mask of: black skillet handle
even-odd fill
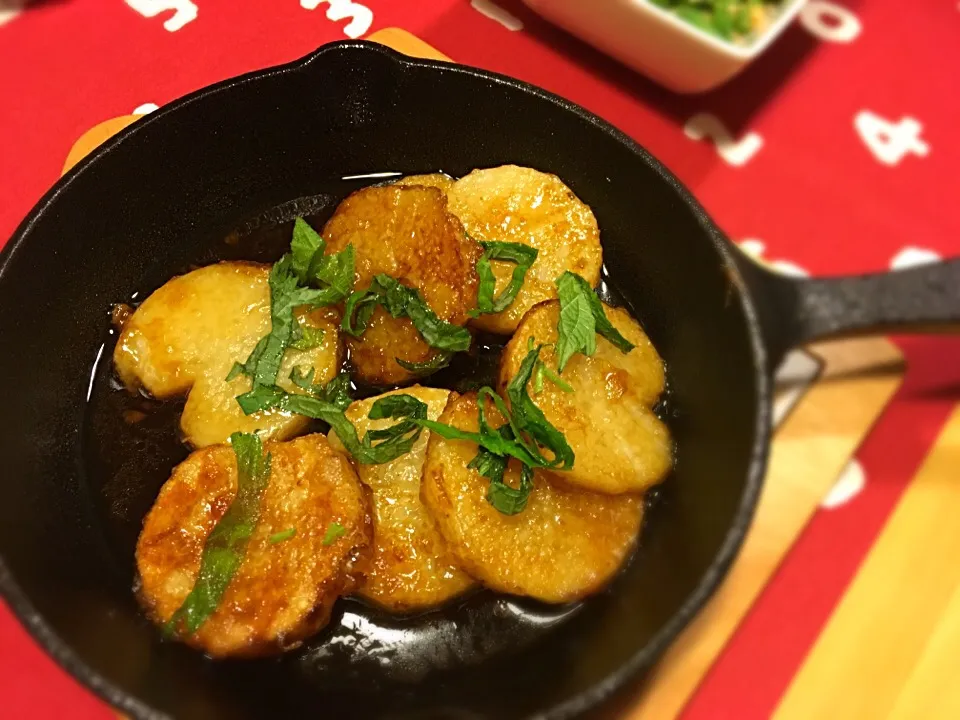
[[[739,253],[736,262],[755,301],[770,357],[770,367],[774,369],[788,350],[813,340],[858,335],[894,333],[928,333],[960,331],[960,258],[892,272],[834,278],[798,279],[775,274]]]

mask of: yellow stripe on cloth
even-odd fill
[[[899,718],[948,719],[960,718],[960,680],[957,675],[957,659],[960,655],[960,410],[958,406],[917,476],[913,479],[785,695],[774,717],[778,720],[809,720],[813,718],[842,718],[846,720]]]
[[[902,374],[902,355],[889,341],[879,338],[863,338],[812,345],[809,351],[823,363],[822,375],[811,385],[774,435],[768,472],[754,523],[732,570],[715,597],[685,631],[635,697],[626,701],[628,720],[667,720],[678,717],[812,516],[900,385]]]

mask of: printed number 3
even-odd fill
[[[694,140],[701,140],[705,137],[709,137],[714,141],[718,153],[724,161],[733,166],[743,166],[761,149],[763,142],[761,136],[753,132],[748,132],[738,140],[734,139],[723,123],[716,116],[705,113],[699,113],[688,120],[684,127],[685,135]]]
[[[863,110],[854,117],[854,126],[860,137],[877,160],[885,165],[897,166],[906,155],[911,154],[926,156],[930,150],[929,145],[921,139],[922,124],[912,117],[904,117],[895,123],[887,120],[870,111]]]
[[[348,0],[300,0],[301,7],[307,10],[315,10],[321,4],[326,3],[330,4],[325,15],[330,20],[336,22],[349,18],[350,22],[344,27],[344,34],[351,39],[357,39],[366,33],[371,27],[373,20],[373,12],[365,6]]]
[[[151,18],[163,12],[171,10],[175,13],[163,23],[163,27],[170,32],[175,32],[197,18],[198,10],[196,5],[190,0],[125,0],[126,4],[144,17]]]

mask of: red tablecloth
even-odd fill
[[[956,77],[960,62],[960,12],[954,1],[812,0],[804,16],[751,68],[721,90],[698,97],[675,97],[543,22],[515,0],[497,2],[513,19],[491,19],[490,1],[438,0],[431,2],[280,0],[51,0],[22,11],[0,9],[0,238],[5,238],[56,178],[74,141],[93,125],[149,103],[161,105],[212,81],[299,57],[325,42],[392,26],[403,27],[459,61],[509,74],[545,87],[591,109],[631,134],[678,174],[731,236],[765,250],[766,256],[814,274],[878,270],[960,251],[960,180],[960,98]],[[767,718],[959,396],[960,344],[944,339],[899,340],[910,367],[903,388],[857,455],[867,481],[855,499],[814,519],[685,712],[685,718]],[[0,717],[108,719],[111,712],[44,657],[0,605]],[[355,19],[330,20],[341,7],[354,5]],[[930,392],[952,384],[955,392]]]

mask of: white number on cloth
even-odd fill
[[[328,4],[326,16],[330,21],[338,22],[349,18],[350,22],[344,27],[344,34],[351,39],[357,39],[366,33],[371,27],[373,20],[373,12],[365,6],[348,0],[300,0],[301,7],[307,10],[314,10],[324,3]]]
[[[722,122],[714,115],[703,113],[699,113],[688,120],[684,127],[685,135],[694,140],[701,140],[705,137],[709,137],[714,141],[718,153],[724,161],[733,166],[743,166],[761,149],[763,142],[761,136],[753,132],[748,132],[738,140],[734,139]]]
[[[849,43],[858,37],[862,29],[861,23],[856,15],[844,7],[825,0],[809,0],[799,14],[801,24],[812,34],[821,40],[838,43]]]
[[[124,0],[128,6],[146,18],[152,18],[165,11],[174,11],[174,14],[163,23],[163,27],[171,33],[181,29],[190,22],[196,19],[198,12],[197,6],[190,0]]]
[[[860,137],[877,160],[887,166],[896,166],[908,153],[926,157],[930,150],[929,145],[921,139],[922,124],[912,117],[904,117],[895,123],[864,109],[854,117],[854,126]]]
[[[471,7],[486,17],[500,24],[507,29],[511,31],[518,31],[523,29],[523,24],[521,20],[489,0],[471,0]]]
[[[25,0],[8,0],[5,2],[0,2],[0,26],[5,24],[21,13]]]
[[[805,269],[790,261],[786,260],[775,260],[771,261],[765,258],[766,249],[766,245],[763,241],[753,238],[749,238],[743,240],[738,243],[741,250],[751,257],[763,263],[767,264],[774,270],[793,277],[804,278],[809,277],[809,273]]]
[[[938,253],[929,249],[912,246],[907,246],[894,256],[890,264],[891,270],[901,270],[937,262],[942,259]]]

